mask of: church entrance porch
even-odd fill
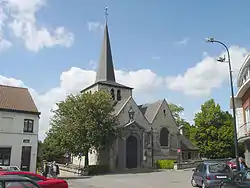
[[[126,141],[126,168],[137,168],[138,164],[138,141],[136,137],[132,135],[128,137]]]

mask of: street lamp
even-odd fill
[[[152,165],[151,163],[152,167],[153,169],[154,167],[154,134],[153,136],[154,132],[153,127],[151,127],[151,161]]]
[[[222,42],[214,39],[215,38],[207,38],[206,41],[212,43],[218,43],[224,47],[226,49],[227,53],[228,60],[226,61],[225,55],[224,57],[222,57],[218,58],[217,61],[222,62],[227,62],[229,67],[230,84],[231,90],[231,94],[233,109],[233,115],[234,131],[234,135],[235,153],[236,159],[237,171],[239,171],[239,160],[238,146],[237,135],[236,118],[235,102],[234,97],[233,83],[232,76],[231,62],[229,50],[227,46]]]
[[[181,148],[180,135],[180,131],[183,127],[183,125],[182,125],[178,127],[177,140],[177,149],[178,161],[178,165],[181,161],[181,151],[182,153]]]

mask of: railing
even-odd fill
[[[243,124],[239,127],[237,135],[238,137],[238,139],[243,137],[250,136],[250,122],[248,122]]]

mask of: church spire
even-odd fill
[[[96,82],[103,81],[110,81],[115,82],[115,78],[113,62],[112,57],[110,42],[108,30],[107,17],[107,7],[106,5],[105,12],[105,23],[104,36],[102,45],[101,54],[99,61],[99,63],[96,76]]]

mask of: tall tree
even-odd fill
[[[233,141],[233,134],[232,115],[227,112],[222,111],[220,105],[215,103],[215,102],[212,98],[204,103],[201,107],[201,111],[196,114],[194,120],[196,129],[195,140],[196,144],[200,149],[201,155],[204,157],[213,158],[217,158],[232,157],[234,153],[233,150],[234,146]]]
[[[181,126],[183,126],[183,132],[184,136],[187,136],[185,137],[190,138],[190,128],[191,128],[189,123],[184,119],[181,117],[181,113],[183,113],[184,109],[182,106],[171,103],[169,103],[169,107],[172,114],[175,120],[178,127]]]
[[[50,131],[51,137],[55,139],[54,143],[64,150],[73,154],[73,155],[77,155],[81,153],[85,155],[85,166],[89,165],[88,153],[94,150],[107,150],[112,144],[114,140],[118,135],[118,131],[117,126],[118,123],[117,118],[112,115],[113,109],[113,102],[110,95],[104,91],[100,91],[92,93],[91,92],[75,95],[70,95],[63,101],[57,104],[58,109],[54,111],[54,115],[51,121],[52,127]]]

